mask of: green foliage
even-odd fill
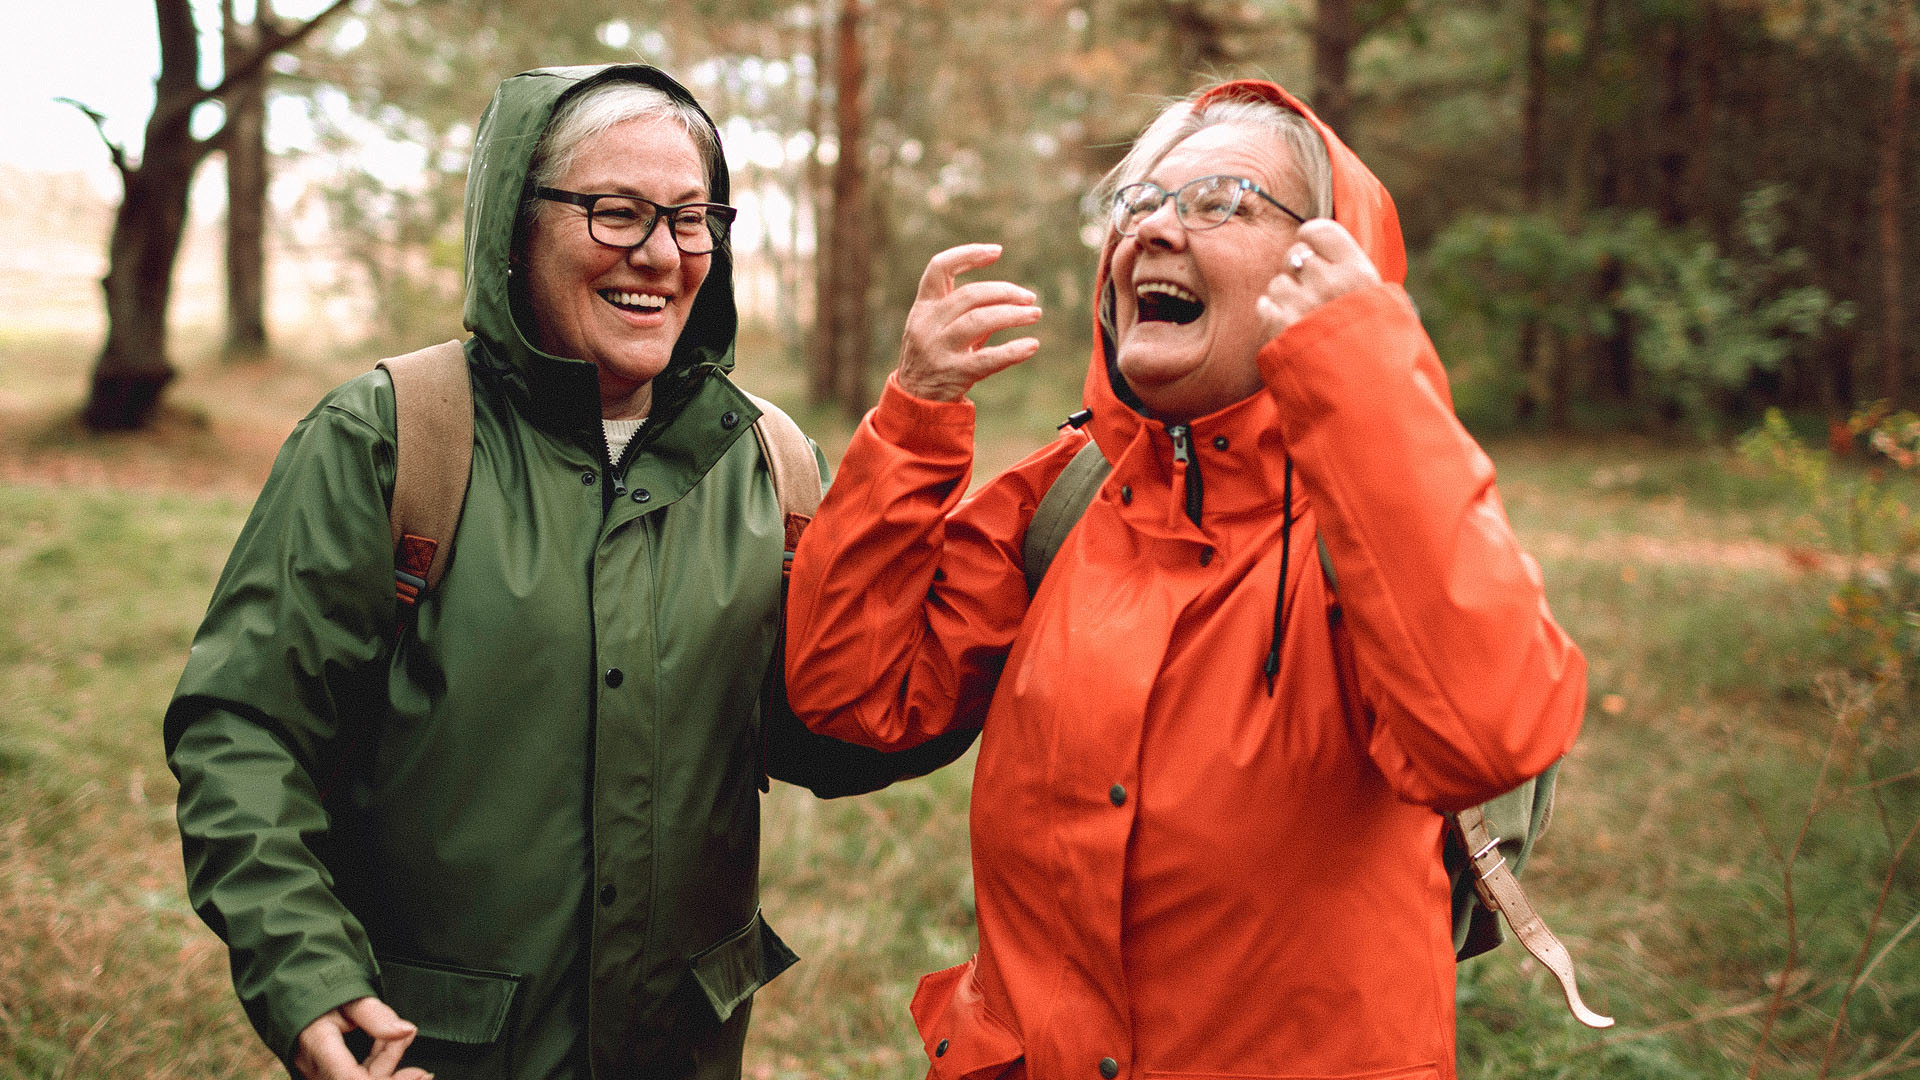
[[[1623,338],[1637,374],[1637,393],[1645,403],[1704,437],[1715,436],[1757,374],[1778,371],[1785,360],[1829,329],[1851,323],[1853,307],[1796,278],[1807,263],[1803,251],[1779,248],[1784,189],[1766,186],[1750,194],[1743,205],[1737,248],[1725,252],[1698,229],[1663,227],[1650,212],[1596,212],[1572,228],[1544,213],[1470,214],[1440,232],[1428,254],[1431,323],[1445,343],[1494,363],[1466,374],[1505,390],[1544,379],[1541,373],[1518,370],[1522,328],[1532,325],[1561,365],[1611,339]],[[1484,390],[1462,386],[1463,414],[1497,426],[1508,417],[1470,412],[1501,408]]]
[[[1777,371],[1795,348],[1829,328],[1852,322],[1852,305],[1834,301],[1819,286],[1790,283],[1807,261],[1801,250],[1779,250],[1785,189],[1763,186],[1745,198],[1737,232],[1741,245],[1730,253],[1689,232],[1661,229],[1648,213],[1629,215],[1611,248],[1626,270],[1616,309],[1630,324],[1636,360],[1649,375],[1653,392],[1669,401],[1703,435],[1713,435],[1729,411],[1730,399],[1758,373]]]
[[[1858,672],[1904,692],[1920,658],[1920,523],[1911,508],[1920,488],[1915,471],[1920,464],[1920,416],[1879,406],[1857,413],[1833,434],[1848,448],[1863,440],[1878,460],[1868,468],[1839,468],[1824,451],[1812,450],[1794,433],[1779,410],[1769,410],[1761,427],[1742,438],[1742,453],[1793,479],[1808,504],[1803,526],[1810,539],[1840,552],[1847,566],[1844,580],[1828,601],[1827,630],[1844,644],[1850,665]]]

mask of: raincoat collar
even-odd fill
[[[1276,404],[1270,394],[1259,393],[1188,424],[1191,451],[1200,454],[1206,515],[1233,514],[1259,509],[1269,512],[1284,490],[1286,453]],[[1376,265],[1384,281],[1396,285],[1405,281],[1406,257],[1394,203],[1382,183],[1309,107],[1275,83],[1242,79],[1213,86],[1195,100],[1196,109],[1227,99],[1276,103],[1305,117],[1326,143],[1332,170],[1333,218],[1349,230]],[[1083,392],[1083,404],[1093,415],[1087,427],[1124,484],[1183,488],[1166,425],[1144,414],[1114,364],[1114,348],[1095,318],[1093,349]],[[1149,512],[1155,519],[1165,516],[1165,529],[1176,534],[1189,529],[1184,515],[1184,491],[1174,490],[1164,515],[1157,506]],[[1111,287],[1111,264],[1118,238],[1110,229],[1100,259],[1094,295],[1102,299]]]
[[[478,341],[481,364],[502,379],[528,416],[542,426],[596,445],[601,441],[597,371],[591,362],[555,357],[537,348],[524,293],[524,276],[513,273],[520,243],[519,217],[534,149],[559,106],[573,94],[608,81],[631,81],[651,85],[699,109],[693,95],[664,72],[645,64],[537,68],[502,81],[482,118],[467,181],[465,231],[466,295],[463,322]],[[636,442],[649,443],[658,439],[710,379],[730,371],[737,325],[730,250],[724,245],[713,253],[711,267],[666,370],[654,380],[651,415]],[[729,175],[722,155],[713,180],[711,199],[729,202]]]

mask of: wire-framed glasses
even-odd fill
[[[590,238],[605,246],[629,250],[644,245],[660,221],[666,219],[672,241],[683,254],[695,255],[711,253],[718,246],[738,211],[735,207],[719,203],[697,202],[666,206],[638,196],[619,194],[590,194],[539,186],[534,193],[540,199],[579,206],[585,209]]]
[[[1251,192],[1279,209],[1297,222],[1304,223],[1306,218],[1278,201],[1251,180],[1228,175],[1215,174],[1194,178],[1171,192],[1149,181],[1127,184],[1115,193],[1112,209],[1112,224],[1121,236],[1133,236],[1143,222],[1160,208],[1169,197],[1173,198],[1177,218],[1188,231],[1200,231],[1221,226],[1233,216],[1246,192]]]

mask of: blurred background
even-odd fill
[[[544,64],[645,60],[680,77],[719,121],[735,183],[740,382],[790,408],[836,461],[852,422],[878,392],[925,259],[962,240],[1003,242],[1002,274],[1040,292],[1042,355],[981,386],[980,477],[1036,448],[1078,401],[1097,233],[1082,196],[1168,96],[1239,74],[1274,78],[1314,105],[1395,193],[1410,252],[1409,287],[1449,369],[1457,411],[1494,457],[1515,528],[1544,566],[1554,609],[1593,661],[1587,734],[1563,771],[1559,814],[1526,874],[1537,903],[1579,958],[1589,1002],[1622,1022],[1603,1034],[1573,1024],[1547,977],[1512,944],[1461,968],[1461,1074],[1474,1077],[1920,1076],[1920,748],[1910,684],[1920,647],[1920,526],[1911,517],[1920,423],[1908,409],[1919,383],[1920,120],[1912,104],[1920,25],[1912,0],[637,0],[72,0],[10,12],[0,104],[0,1034],[0,1078],[273,1076],[230,995],[221,948],[185,905],[158,720],[217,572],[282,437],[324,390],[385,356],[459,334],[461,195],[474,124],[499,79]],[[926,780],[844,804],[771,793],[764,870],[768,918],[807,960],[761,995],[747,1069],[752,1077],[911,1077],[925,1068],[904,1007],[919,973],[963,960],[974,947],[965,818],[971,759]]]

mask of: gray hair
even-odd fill
[[[1306,197],[1306,207],[1297,208],[1307,219],[1332,216],[1332,170],[1326,145],[1318,130],[1301,114],[1276,103],[1238,99],[1219,100],[1197,109],[1195,103],[1201,91],[1166,106],[1134,143],[1133,147],[1092,189],[1087,206],[1106,230],[1105,241],[1113,241],[1110,207],[1118,189],[1141,180],[1180,143],[1205,128],[1233,124],[1270,135],[1285,149],[1297,180]],[[1110,283],[1098,303],[1098,319],[1110,344],[1115,334]]]
[[[1105,224],[1115,191],[1142,179],[1181,142],[1205,128],[1222,125],[1235,125],[1255,129],[1273,136],[1285,149],[1309,204],[1300,211],[1308,218],[1332,216],[1331,164],[1323,137],[1303,115],[1276,103],[1238,99],[1218,100],[1199,110],[1194,106],[1198,94],[1168,105],[1145,130],[1125,156],[1093,188],[1090,206]]]
[[[522,207],[522,221],[526,220],[537,200],[530,195],[535,187],[553,187],[570,171],[586,141],[627,121],[651,118],[673,122],[687,132],[706,167],[706,186],[710,198],[714,197],[723,158],[717,137],[707,118],[695,106],[649,84],[630,81],[615,81],[598,84],[564,101],[547,126],[530,162],[526,204]]]

